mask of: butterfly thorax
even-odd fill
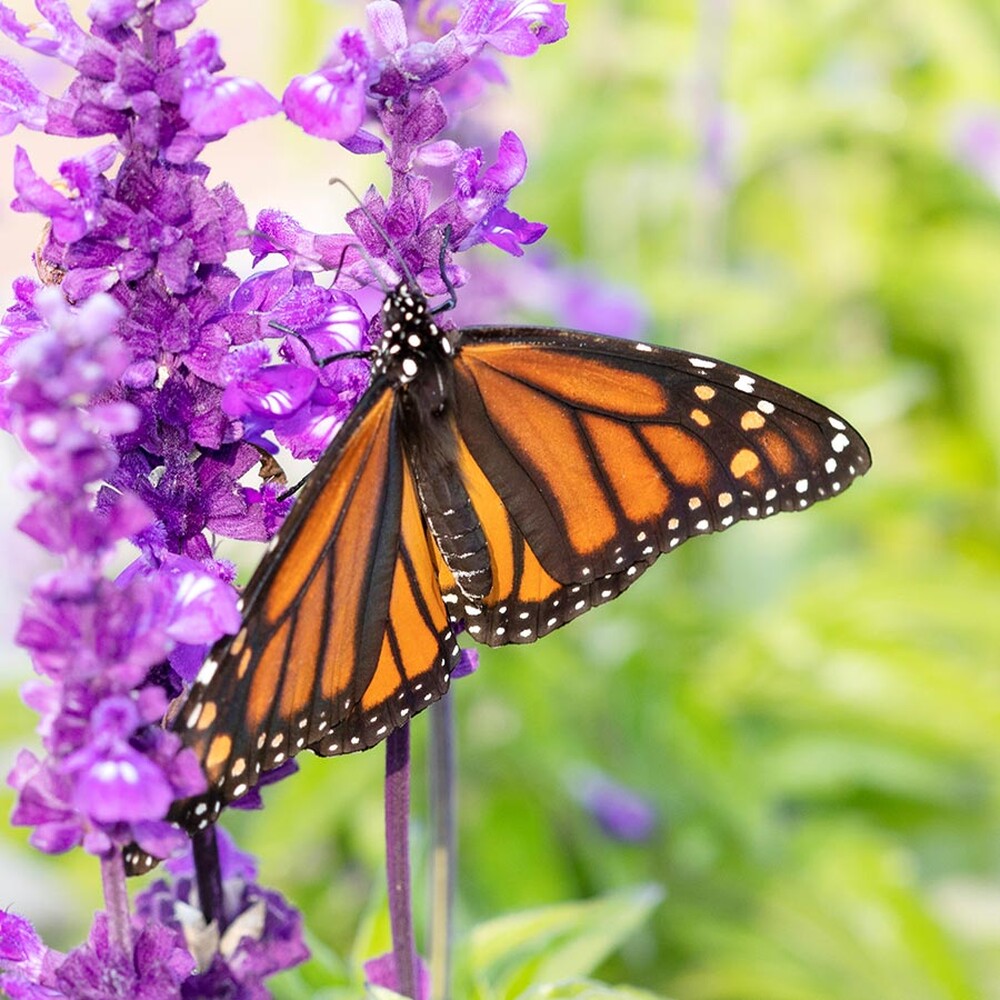
[[[448,334],[438,329],[422,292],[410,288],[406,282],[401,282],[387,296],[382,308],[382,338],[377,348],[373,365],[373,375],[385,374],[396,384],[403,386],[414,381],[423,371],[426,377],[429,368],[440,368],[442,362],[454,352]]]

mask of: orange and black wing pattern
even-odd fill
[[[787,388],[720,361],[645,344],[574,332],[543,329],[476,328],[464,331],[455,363],[455,404],[462,475],[489,545],[493,587],[482,601],[467,601],[444,566],[438,568],[449,613],[465,622],[472,637],[492,645],[532,641],[624,591],[656,558],[694,536],[724,530],[738,521],[801,509],[840,492],[870,467],[870,454],[861,436],[836,414]]]
[[[371,389],[318,464],[270,550],[244,591],[241,631],[218,645],[200,672],[173,727],[200,758],[210,786],[208,794],[181,803],[173,814],[187,829],[200,829],[215,819],[222,806],[240,797],[266,773],[307,747],[324,757],[369,748],[443,694],[459,652],[441,597],[431,545],[418,502],[413,475],[399,438],[397,398],[390,385]]]

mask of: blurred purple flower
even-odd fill
[[[400,988],[394,952],[388,952],[364,962],[363,967],[366,984],[398,992]],[[429,969],[422,957],[416,957],[417,992],[415,1000],[427,1000],[431,997],[432,983]]]
[[[990,187],[996,194],[1000,195],[1000,108],[966,108],[956,115],[952,128],[951,141],[954,154],[958,161]]]
[[[615,840],[633,843],[644,841],[652,835],[658,823],[655,807],[643,796],[599,773],[587,772],[573,780],[573,794],[594,819],[605,834]]]
[[[152,576],[138,577],[122,588],[102,577],[103,563],[116,540],[147,527],[151,514],[135,497],[114,496],[101,510],[92,504],[91,483],[112,476],[118,463],[109,433],[130,431],[138,422],[138,410],[128,402],[102,402],[128,364],[128,351],[116,334],[122,309],[106,295],[93,296],[78,309],[68,307],[58,289],[49,287],[34,296],[39,325],[33,336],[19,340],[9,359],[18,376],[7,389],[11,429],[37,463],[26,482],[39,496],[22,520],[21,529],[66,559],[66,568],[36,583],[18,633],[18,641],[32,654],[36,670],[56,685],[43,698],[35,687],[28,697],[42,713],[40,732],[48,756],[42,761],[23,751],[8,780],[20,792],[11,822],[36,827],[31,842],[44,851],[61,851],[82,843],[91,853],[104,854],[132,838],[129,822],[162,819],[172,799],[204,788],[191,752],[182,750],[178,738],[156,727],[143,754],[132,743],[163,717],[165,698],[130,696],[152,665],[165,657],[170,640],[159,621],[163,582]]]
[[[461,299],[454,312],[454,321],[461,326],[507,322],[527,318],[536,321],[540,315],[548,322],[569,328],[623,337],[637,338],[643,335],[648,319],[648,308],[634,290],[608,282],[592,272],[561,263],[552,253],[536,253],[498,267],[486,260],[478,261],[468,294]]]

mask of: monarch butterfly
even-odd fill
[[[373,354],[371,385],[326,451],[243,594],[241,631],[217,644],[172,725],[202,761],[210,791],[179,804],[173,815],[191,831],[204,828],[270,770],[306,747],[323,757],[369,748],[444,694],[460,652],[455,635],[459,621],[472,638],[492,646],[531,642],[623,592],[659,557],[690,538],[834,496],[871,466],[863,438],[835,413],[782,386],[720,361],[641,343],[563,330],[519,327],[439,329],[422,293],[405,281],[387,295],[382,312],[383,338]]]

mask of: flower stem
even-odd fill
[[[698,54],[694,93],[694,113],[698,126],[698,168],[694,176],[692,196],[691,249],[693,262],[709,267],[721,267],[725,251],[725,222],[729,185],[727,155],[727,147],[732,141],[723,98],[727,46],[731,20],[731,0],[700,0],[698,7]]]
[[[210,924],[213,920],[217,920],[220,933],[226,929],[228,922],[224,911],[221,870],[216,832],[214,824],[210,824],[204,829],[196,832],[192,839],[192,847],[200,904],[206,924]]]
[[[126,887],[126,877],[122,850],[115,850],[101,859],[101,870],[103,890],[111,940],[123,955],[132,956],[132,942],[128,895]]]
[[[386,744],[385,821],[389,910],[398,992],[407,997],[416,998],[416,951],[412,915],[409,850],[410,738],[408,724],[390,733]]]
[[[454,713],[452,696],[447,696],[435,703],[430,710],[430,789],[432,830],[430,959],[433,1000],[449,1000],[451,989],[451,964],[456,854],[456,834],[455,830],[456,800],[454,746]]]

